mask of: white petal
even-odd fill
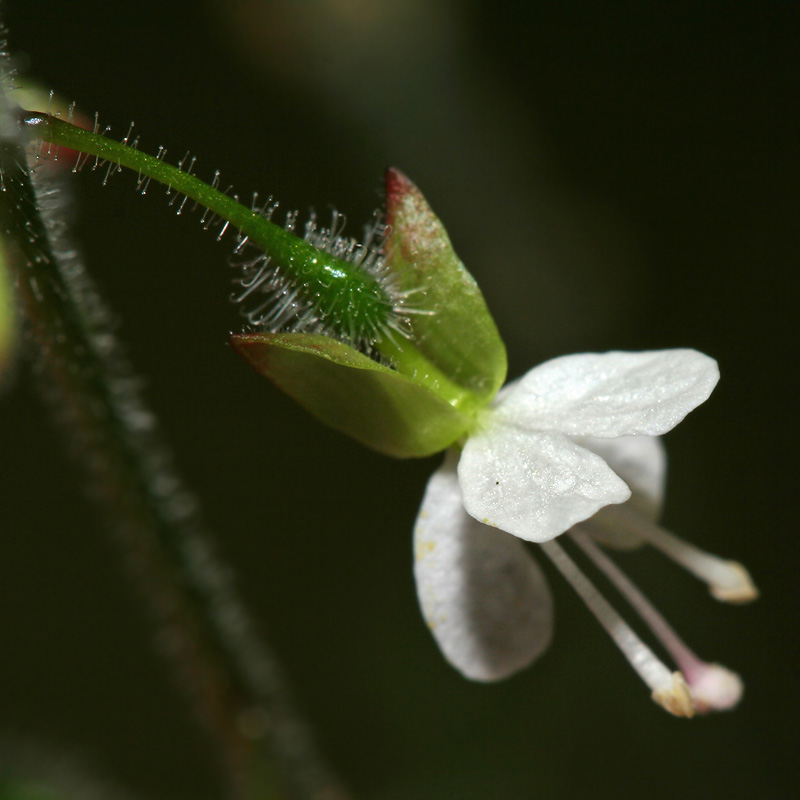
[[[552,601],[543,573],[519,539],[478,523],[464,512],[457,479],[454,454],[449,454],[445,464],[430,479],[415,526],[415,575],[420,606],[435,639],[448,661],[468,678],[483,681],[500,680],[527,666],[547,648],[552,635]]]
[[[600,457],[560,434],[531,432],[504,426],[495,426],[469,437],[458,465],[458,476],[466,511],[480,522],[499,528],[527,540],[541,543],[552,539],[609,504],[625,502],[631,495],[626,485]]]
[[[577,440],[579,444],[587,448],[604,459],[617,475],[627,483],[633,494],[630,502],[636,505],[639,510],[655,520],[660,513],[663,503],[666,475],[666,453],[661,438],[651,436],[639,435],[613,438],[582,437]]]
[[[714,360],[694,350],[678,349],[634,353],[617,352],[572,355],[551,360],[535,368],[509,387],[497,401],[493,414],[496,419],[533,430],[557,431],[576,436],[614,437],[631,434],[659,435],[674,427],[692,410],[707,399],[720,377]]]
[[[609,506],[599,510],[591,519],[581,525],[584,529],[603,545],[621,549],[631,549],[644,544],[646,540],[641,533],[640,526],[632,523],[641,518],[654,522],[658,517],[662,508],[666,470],[666,453],[660,438],[641,435],[605,439],[589,437],[580,437],[577,442],[603,458],[608,464],[628,485],[632,491],[632,495],[622,508],[636,510],[637,516],[615,514],[619,506]]]

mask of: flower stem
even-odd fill
[[[392,304],[376,275],[358,267],[355,263],[336,257],[300,238],[266,218],[263,212],[249,207],[192,174],[157,157],[146,154],[133,147],[45,114],[24,111],[21,119],[33,136],[56,145],[64,146],[123,167],[132,169],[167,186],[168,190],[184,195],[223,219],[256,245],[279,266],[293,276],[301,293],[315,297],[315,305],[332,310],[325,321],[338,335],[358,340],[374,337],[374,332],[384,329],[392,312]]]

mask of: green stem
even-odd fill
[[[398,342],[385,336],[375,344],[375,348],[401,373],[416,380],[429,388],[457,409],[467,414],[472,413],[479,404],[475,393],[451,380],[412,344],[404,339]]]
[[[393,310],[392,303],[376,276],[347,261],[335,257],[273,223],[260,214],[191,174],[132,147],[44,114],[25,111],[22,120],[34,136],[56,145],[64,146],[134,170],[197,202],[227,222],[255,244],[281,268],[293,276],[296,285],[307,299],[326,313],[325,322],[338,336],[361,340],[374,341],[377,332],[384,329]]]

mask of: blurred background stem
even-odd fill
[[[229,570],[220,562],[199,515],[196,501],[182,486],[173,469],[171,457],[160,440],[153,414],[145,407],[137,380],[115,338],[116,322],[87,278],[77,251],[67,239],[62,189],[30,174],[23,145],[4,106],[0,162],[0,214],[11,248],[11,261],[17,268],[17,286],[44,393],[63,430],[76,462],[86,473],[91,495],[101,509],[123,549],[129,568],[149,603],[157,627],[159,648],[168,656],[196,714],[211,734],[225,771],[230,797],[248,799],[291,798],[337,799],[346,796],[318,754],[306,726],[293,707],[273,655],[256,632],[236,590]]]

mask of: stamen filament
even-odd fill
[[[719,665],[706,663],[691,650],[662,615],[641,591],[601,548],[599,548],[587,533],[578,526],[570,531],[571,538],[608,578],[632,606],[678,665],[692,690],[696,706],[700,711],[729,709],[737,704],[743,691],[743,686],[738,676]]]
[[[545,553],[578,594],[592,613],[615,642],[633,668],[651,690],[654,701],[676,716],[692,717],[695,711],[689,689],[682,675],[671,672],[614,609],[556,541],[550,541],[540,545]]]
[[[756,599],[759,593],[746,568],[738,562],[727,560],[703,550],[662,528],[634,508],[622,505],[603,508],[603,527],[614,523],[615,519],[621,526],[629,529],[701,580],[708,584],[711,593],[717,600],[733,603],[745,603]]]

